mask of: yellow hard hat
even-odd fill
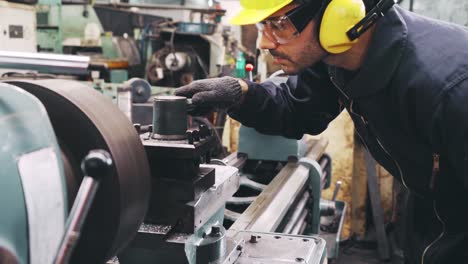
[[[245,25],[258,23],[276,12],[293,1],[294,0],[240,0],[241,5],[243,9],[241,12],[231,19],[230,23],[237,25]]]

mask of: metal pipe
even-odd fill
[[[307,229],[307,223],[308,225],[307,221],[304,221],[302,225],[299,230],[299,234],[298,232],[299,235],[303,235],[305,231],[306,227]]]
[[[290,234],[295,235],[299,234],[301,228],[304,224],[307,225],[307,221],[306,220],[309,210],[305,209],[300,216],[298,221],[291,231]]]
[[[240,185],[242,186],[250,188],[254,190],[260,191],[260,192],[264,190],[265,189],[267,185],[262,184],[254,181],[250,179],[245,175],[243,175],[241,176]]]
[[[308,200],[310,196],[309,192],[306,191],[299,202],[298,203],[291,216],[284,228],[282,232],[283,233],[289,234],[293,228],[297,223],[301,215],[304,210]]]
[[[321,189],[323,190],[324,188],[326,183],[327,171],[324,170],[321,176],[321,180],[320,178],[321,184]]]
[[[257,196],[252,196],[250,197],[231,197],[226,203],[226,204],[241,205],[250,204],[256,200]]]
[[[322,169],[323,170],[324,170],[328,163],[328,158],[323,158],[321,162],[320,161],[320,165]]]
[[[45,73],[62,74],[87,74],[90,61],[90,58],[86,56],[66,55],[56,54],[23,52],[7,51],[0,51],[0,67],[3,68],[13,69],[34,70]]]
[[[225,219],[229,220],[234,222],[235,221],[241,216],[241,214],[228,209],[225,209],[224,215]]]

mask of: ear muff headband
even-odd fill
[[[366,15],[365,6],[362,0],[331,0],[324,11],[320,25],[319,34],[319,40],[322,47],[328,52],[334,54],[342,53],[350,49],[353,44],[357,42],[359,37],[365,32],[394,5],[394,0],[380,0]]]

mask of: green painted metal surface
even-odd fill
[[[36,6],[37,26],[37,40],[39,48],[39,51],[55,53],[62,53],[63,51],[62,43],[63,39],[62,36],[63,32],[62,27],[62,6],[61,1],[57,0],[39,0]]]
[[[101,36],[101,46],[103,54],[104,57],[110,59],[115,59],[120,57],[117,50],[114,45],[113,41],[113,37],[112,34],[108,33],[104,34],[106,35]]]
[[[123,69],[117,69],[115,70],[111,70],[110,73],[110,79],[111,83],[122,83],[128,80],[128,71]]]
[[[62,5],[60,0],[39,0],[36,6],[38,27],[37,29],[38,44],[42,52],[63,53],[63,44],[71,46],[80,46],[84,44],[85,30],[86,26],[91,23],[96,24],[102,34],[103,30],[95,11],[91,5]]]
[[[238,152],[247,154],[249,159],[255,160],[276,161],[287,161],[289,157],[293,156],[296,157],[302,157],[307,149],[307,145],[299,140],[289,139],[279,136],[273,136],[261,134],[252,128],[241,126],[239,132],[239,143]]]
[[[2,166],[0,173],[0,209],[2,213],[0,215],[0,247],[5,247],[13,250],[18,257],[21,264],[28,263],[28,220],[27,212],[21,179],[17,163],[20,156],[38,150],[49,147],[53,148],[56,155],[60,158],[60,151],[50,122],[45,109],[42,105],[39,100],[22,90],[8,84],[0,83],[0,159]],[[57,165],[59,167],[62,178],[63,199],[66,200],[65,181],[62,164],[59,161]],[[63,208],[66,216],[67,208]]]
[[[65,40],[68,38],[84,38],[84,31],[88,23],[94,23],[99,26],[101,33],[104,32],[97,16],[94,9],[91,5],[66,5],[62,7],[62,19],[63,39]]]

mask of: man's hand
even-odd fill
[[[207,113],[216,108],[222,108],[227,109],[241,102],[243,95],[247,89],[247,83],[232,77],[221,77],[223,78],[218,78],[199,80],[195,81],[188,85],[179,88],[175,90],[175,95],[180,96],[184,96],[192,99],[193,108],[188,111],[193,115],[202,115]]]

